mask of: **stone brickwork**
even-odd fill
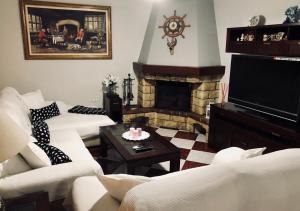
[[[148,112],[148,113],[128,114],[123,115],[123,119],[124,123],[130,123],[132,119],[133,119],[137,117],[142,117],[144,116],[149,118],[149,126],[154,127],[162,127],[171,128],[193,132],[194,129],[193,126],[194,123],[197,123],[203,126],[207,131],[207,136],[208,134],[208,125],[202,122],[196,120],[190,117],[185,117],[176,115],[172,115],[155,112]]]
[[[140,79],[138,85],[138,104],[145,108],[154,107],[155,103],[155,85],[154,87],[155,82],[153,81],[146,80],[144,79]]]
[[[219,94],[219,83],[222,75],[211,75],[195,77],[188,76],[188,77],[165,76],[155,75],[145,75],[143,76],[139,76],[138,93],[138,104],[145,108],[150,108],[155,106],[155,81],[159,80],[164,81],[187,82],[193,84],[191,96],[191,111],[201,115],[205,115],[206,107],[210,102],[216,102],[218,98]]]
[[[184,82],[192,84],[191,101],[191,112],[195,113],[201,116],[204,116],[206,111],[206,106],[211,102],[215,102],[218,100],[219,92],[219,86],[220,80],[223,75],[217,75],[191,76],[181,77],[183,76],[162,75],[138,74],[138,104],[143,108],[154,108],[155,104],[155,81],[163,81]],[[149,117],[149,125],[153,127],[162,127],[178,129],[182,130],[193,131],[193,124],[197,123],[201,125],[206,129],[208,135],[208,127],[207,122],[201,122],[191,117],[187,116],[174,115],[166,114],[158,112],[143,112],[135,114],[124,114],[123,119],[124,123],[129,123],[133,119],[137,117],[144,116]]]

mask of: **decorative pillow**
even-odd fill
[[[267,147],[261,148],[257,148],[248,150],[244,150],[240,148],[236,147],[231,147],[222,150],[217,153],[216,154],[211,164],[215,164],[226,163],[235,161],[242,160],[249,158],[254,157],[261,155],[266,148]]]
[[[77,105],[68,110],[69,113],[87,114],[101,115],[105,115],[106,113],[104,109],[102,108],[100,108],[88,107]]]
[[[72,160],[63,152],[59,149],[51,145],[37,142],[34,143],[44,151],[51,161],[52,165],[62,164],[63,163],[72,162]]]
[[[60,113],[56,103],[55,102],[51,104],[42,108],[38,109],[30,109],[31,113],[32,121],[33,123],[41,121],[43,121],[52,117],[60,115]]]
[[[39,168],[44,167],[51,166],[51,162],[46,153],[39,147],[34,143],[33,142],[29,142],[29,143],[25,148],[24,150],[20,152],[20,153],[29,165],[33,168]],[[36,140],[32,137],[30,138],[34,141]]]
[[[139,176],[123,174],[112,174],[110,175],[98,175],[98,178],[110,195],[121,202],[128,191],[134,187],[140,184],[151,181],[151,178],[143,176]]]
[[[42,107],[45,106],[45,101],[43,96],[41,90],[36,90],[36,91],[24,94],[23,96],[22,94],[22,98],[26,105],[27,105],[28,109],[37,109]]]
[[[38,121],[40,122],[35,122],[33,123],[33,127],[32,131],[33,135],[37,140],[39,142],[48,144],[49,142],[50,144],[50,132],[47,123],[43,121]]]
[[[10,175],[14,175],[20,173],[31,170],[31,168],[19,154],[1,163],[0,164],[0,178]]]

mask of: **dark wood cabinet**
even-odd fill
[[[211,106],[210,117],[208,142],[209,146],[217,150],[220,150],[232,146],[234,146],[246,149],[262,147],[267,147],[266,152],[271,152],[283,149],[300,147],[300,129],[299,125],[282,120],[270,118],[266,116],[258,116],[257,113],[238,107],[230,103],[227,103],[222,106],[221,104],[215,104]]]
[[[285,24],[269,25],[250,27],[244,27],[228,28],[227,33],[226,52],[233,53],[240,53],[260,55],[277,56],[285,56],[296,57],[300,56],[300,24]],[[273,35],[275,38],[278,33],[284,33],[281,39],[271,41],[269,40],[264,40],[264,36],[269,36]],[[244,37],[251,35],[251,41],[248,39],[241,39],[241,37],[246,38]]]
[[[121,123],[122,121],[122,107],[123,109],[122,103],[122,99],[118,96],[120,95],[114,94],[106,94],[105,92],[103,99],[103,107],[105,110],[107,114],[113,121]]]
[[[50,206],[48,194],[47,192],[36,192],[38,193],[33,193],[14,198],[12,198],[4,200],[5,206],[5,210],[8,211],[50,211]]]

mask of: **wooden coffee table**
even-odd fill
[[[119,125],[108,126],[100,128],[101,150],[101,156],[106,158],[107,154],[107,146],[112,145],[115,150],[120,154],[124,161],[126,166],[126,173],[131,174],[135,174],[135,170],[137,167],[150,165],[166,161],[170,161],[170,172],[179,171],[180,167],[180,150],[170,142],[163,137],[156,133],[152,128],[148,127],[142,129],[150,133],[150,137],[146,140],[144,142],[148,143],[153,146],[153,150],[142,152],[137,153],[131,148],[136,145],[140,142],[129,141],[122,138],[122,134],[128,130],[127,126],[123,124],[117,124]]]

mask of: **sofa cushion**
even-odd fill
[[[27,115],[28,114],[30,113],[28,108],[22,97],[17,90],[11,87],[7,87],[2,90],[1,89],[1,94],[0,98],[3,100],[11,103],[18,107],[23,113]]]
[[[60,113],[56,103],[55,102],[47,106],[37,109],[30,109],[32,121],[34,123],[41,121],[43,121],[52,117],[60,115]]]
[[[8,101],[6,101],[1,98],[0,101],[0,109],[4,111],[14,122],[24,130],[27,134],[31,135],[32,133],[31,127],[31,123],[29,118],[26,112],[22,111],[17,105],[12,103]]]
[[[44,167],[51,166],[51,161],[45,152],[33,142],[29,142],[28,144],[20,153],[31,167],[34,168],[39,168]],[[32,137],[31,137],[32,141],[37,141]]]
[[[140,184],[151,181],[151,178],[143,176],[139,176],[124,174],[112,174],[110,175],[99,175],[98,177],[99,179],[110,195],[116,199],[121,202],[128,191],[134,187]]]
[[[84,177],[81,177],[75,180],[73,184],[72,190],[72,194],[69,200],[73,207],[74,211],[97,211],[101,210],[110,211],[117,211],[120,205],[118,201],[110,196],[107,192],[104,186],[99,181],[96,176],[88,176]]]
[[[28,93],[22,95],[22,98],[29,110],[30,109],[37,109],[42,107],[45,106],[45,101],[43,96],[41,90],[36,90],[36,91]]]
[[[211,164],[218,164],[225,163],[242,160],[249,158],[254,157],[261,155],[266,148],[258,148],[246,150],[236,147],[230,147],[217,152]]]
[[[50,143],[50,134],[49,129],[47,123],[43,121],[41,121],[33,123],[33,127],[32,129],[33,135],[37,140],[38,142],[43,143]]]
[[[39,142],[33,142],[44,151],[51,161],[51,164],[54,165],[71,162],[73,161],[61,150],[56,147],[52,146],[52,145]]]
[[[0,164],[0,178],[7,176],[16,174],[31,170],[31,168],[19,154],[1,163]]]
[[[99,135],[99,127],[102,126],[114,125],[115,124],[108,116],[104,115],[90,115],[78,114],[69,113],[62,115],[53,117],[53,118],[46,120],[46,122],[49,126],[50,132],[54,130],[69,129],[73,129],[77,131],[79,133],[80,137],[84,139],[90,137]]]
[[[300,149],[288,149],[267,154],[250,159],[219,165],[210,165],[192,169],[184,174],[184,170],[178,177],[161,177],[160,180],[153,181],[139,185],[128,191],[123,200],[119,210],[138,210],[142,208],[143,211],[157,210],[172,211],[183,211],[187,210],[208,211],[220,210],[225,211],[241,210],[245,211],[262,210],[282,211],[283,210],[300,210],[299,198],[300,190],[300,185],[299,181],[300,173]]]
[[[54,131],[50,131],[50,144],[60,149],[66,154],[68,155],[73,162],[76,161],[94,160],[94,159],[88,150],[85,146],[82,140],[76,131],[77,130],[58,130]]]

